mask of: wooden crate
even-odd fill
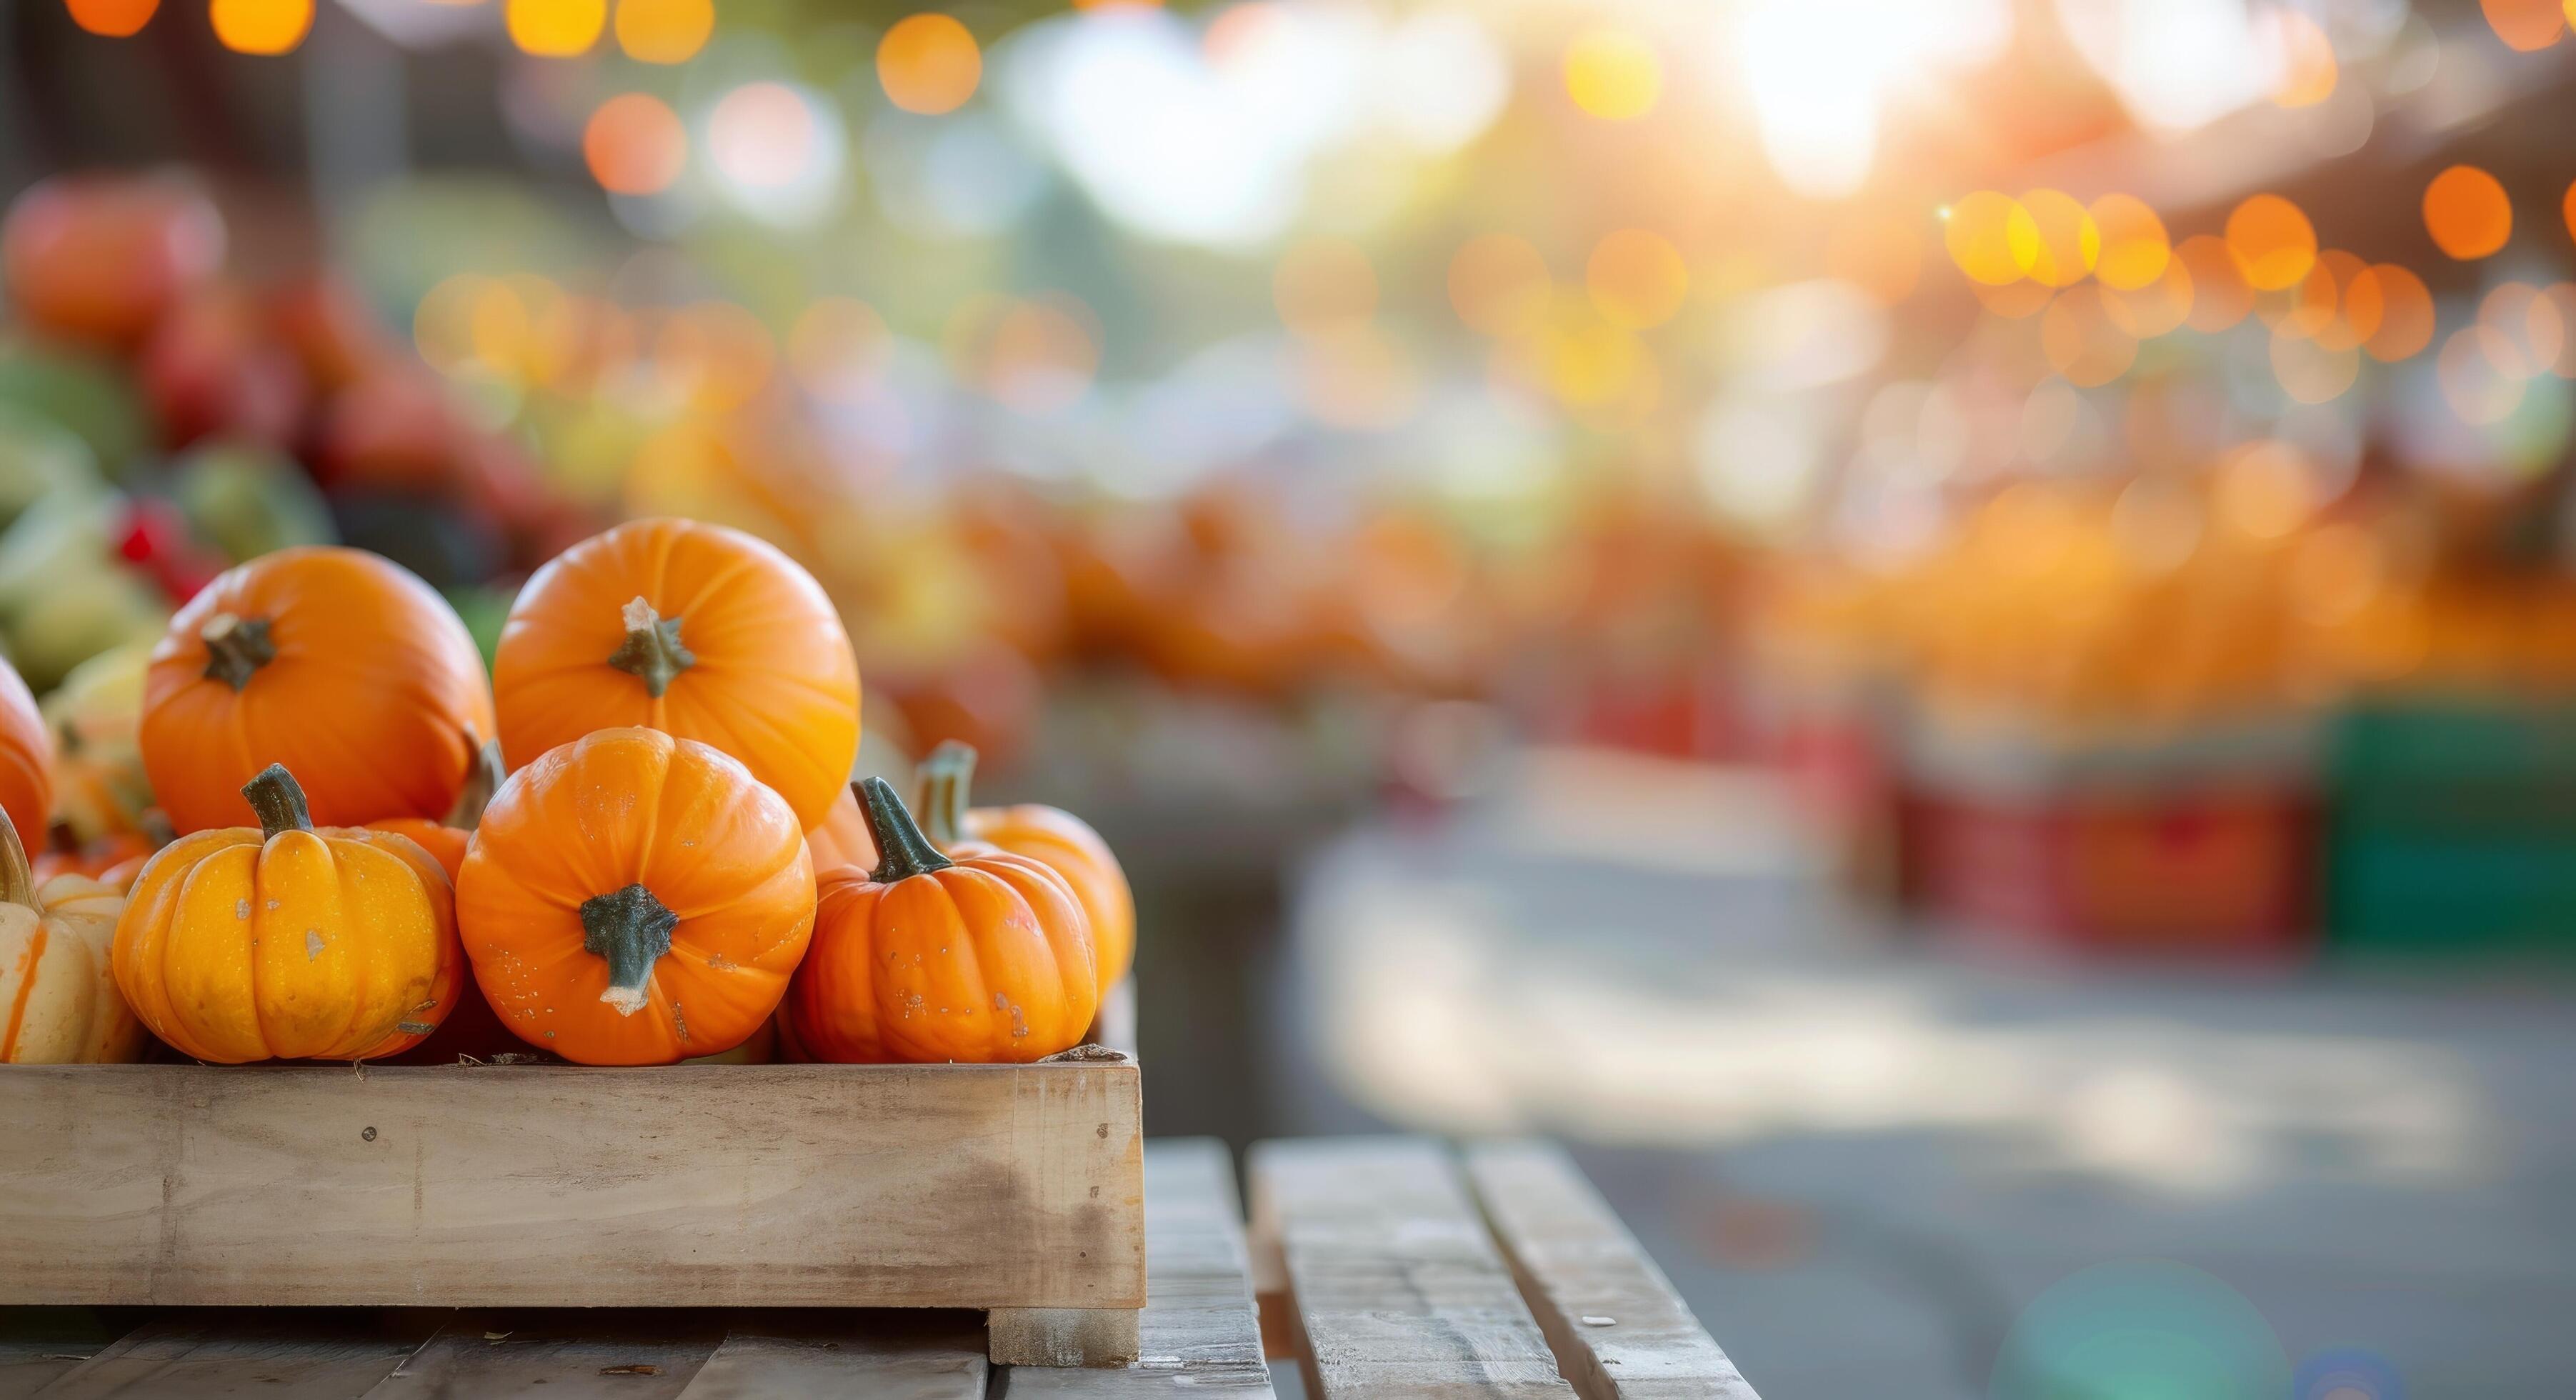
[[[171,1065],[8,1067],[0,1082],[0,1304],[515,1307],[893,1307],[987,1309],[994,1360],[1022,1364],[1122,1364],[1136,1356],[1136,1311],[1146,1301],[1140,1082],[1133,1058],[1088,1047],[1039,1065],[323,1068]]]

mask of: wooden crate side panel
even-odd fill
[[[1133,1061],[1028,1066],[781,1066],[632,1070],[487,1067],[226,1070],[192,1066],[11,1067],[0,1075],[0,1180],[0,1303],[474,1306],[707,1306],[1138,1307],[1145,1299],[1139,1086]]]

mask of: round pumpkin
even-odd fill
[[[801,825],[782,797],[760,784],[740,762],[705,744],[640,727],[606,729],[547,752],[512,775],[483,816],[458,880],[460,925],[479,987],[504,1025],[528,1044],[581,1063],[630,1065],[665,1064],[728,1051],[752,1035],[773,1012],[809,940],[816,884]]]
[[[81,876],[67,875],[36,882],[23,846],[5,814],[0,814],[0,1064],[123,1063],[137,1059],[144,1045],[143,1031],[115,985],[112,954],[115,930],[126,900],[114,889]]]
[[[304,776],[312,819],[323,826],[352,826],[392,817],[435,817],[451,811],[474,770],[479,748],[496,730],[486,672],[473,641],[453,609],[421,580],[381,556],[342,547],[301,547],[264,556],[220,575],[179,612],[151,657],[141,729],[142,755],[152,787],[179,832],[246,826],[254,817],[242,793],[249,779],[276,763]]]
[[[822,881],[812,946],[789,994],[794,1046],[821,1062],[1030,1062],[1077,1045],[1095,1017],[1099,998],[1098,967],[1087,919],[1061,876],[1032,859],[989,848],[961,848],[954,860],[935,849],[882,777],[860,783],[860,800],[883,860],[871,873],[844,867]]]
[[[478,750],[476,765],[456,803],[444,818],[436,821],[417,817],[388,818],[366,823],[368,829],[405,836],[426,850],[453,882],[459,875],[471,836],[490,800],[505,779],[497,741],[488,741]]]
[[[1133,962],[1136,920],[1132,890],[1115,855],[1095,829],[1069,812],[1040,803],[978,808],[970,806],[971,784],[979,753],[971,746],[949,741],[938,746],[919,768],[918,820],[932,844],[951,855],[975,842],[1035,860],[1061,875],[1084,909],[1098,950],[1099,982],[1104,991],[1125,977]]]
[[[826,594],[807,572],[774,547],[738,530],[666,517],[628,523],[573,546],[534,574],[511,610],[496,652],[495,672],[504,752],[514,767],[604,726],[639,726],[708,744],[740,760],[757,780],[784,797],[803,830],[821,824],[846,781],[859,741],[859,674],[850,641]]]
[[[47,727],[29,687],[12,666],[0,660],[0,808],[17,830],[41,835],[48,830],[53,792],[53,747]]]
[[[359,1060],[396,1054],[428,1036],[455,1005],[463,971],[448,880],[430,855],[403,837],[356,828],[316,828],[300,785],[283,766],[271,766],[245,786],[245,802],[259,814],[259,827],[203,830],[174,841],[143,868],[116,932],[114,962],[118,985],[142,1023],[178,1050],[204,1062],[239,1063],[273,1058]]]

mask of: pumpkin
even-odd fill
[[[223,573],[181,610],[153,652],[146,684],[140,743],[151,786],[180,833],[247,825],[252,814],[242,794],[249,779],[277,763],[306,776],[311,817],[323,826],[352,826],[392,817],[436,817],[451,811],[474,771],[481,742],[497,732],[482,659],[456,613],[419,579],[379,556],[348,548],[315,546],[283,550]]]
[[[1086,913],[1098,953],[1099,983],[1104,990],[1127,976],[1134,952],[1136,918],[1131,888],[1116,857],[1098,832],[1078,817],[1055,807],[1033,804],[978,808],[968,805],[978,753],[972,746],[953,742],[940,744],[919,768],[918,820],[933,845],[952,855],[969,843],[979,843],[1038,861],[1062,877]]]
[[[455,933],[450,883],[430,855],[403,837],[361,829],[315,828],[304,792],[287,769],[273,764],[244,787],[260,826],[200,831],[177,839],[143,868],[116,932],[114,960],[117,982],[142,1023],[179,1051],[205,1062],[238,1063],[273,1058],[359,1060],[395,1054],[427,1037],[454,1006],[465,967]]]
[[[822,823],[807,832],[807,839],[813,863],[818,875],[846,866],[873,868],[879,857],[852,789],[845,788]]]
[[[504,780],[498,741],[486,741],[478,751],[476,765],[455,805],[443,819],[435,821],[417,817],[388,818],[366,823],[368,829],[399,834],[418,844],[432,856],[452,882],[459,876],[471,835],[495,792]]]
[[[123,1063],[138,1059],[144,1044],[142,1029],[116,987],[112,970],[112,947],[124,897],[103,884],[72,874],[36,882],[14,826],[0,813],[0,1064]]]
[[[829,600],[810,575],[772,546],[736,530],[677,518],[627,523],[572,547],[535,573],[511,610],[497,651],[495,668],[504,752],[514,766],[601,727],[639,725],[710,745],[742,761],[753,777],[786,800],[802,830],[821,824],[849,775],[859,740],[859,674],[849,640]]]
[[[40,833],[48,830],[53,792],[52,767],[54,752],[48,730],[29,687],[12,666],[0,660],[0,809],[17,830]]]
[[[31,859],[33,878],[40,884],[59,875],[74,875],[92,879],[123,892],[148,859],[167,843],[166,834],[159,839],[142,831],[116,833],[88,843],[54,847]],[[67,834],[67,828],[57,826],[54,834],[59,838]]]
[[[1098,966],[1086,916],[1061,876],[1032,859],[989,848],[961,848],[954,860],[935,849],[882,777],[862,781],[859,797],[882,859],[872,873],[843,868],[822,880],[812,945],[789,994],[794,1047],[824,1062],[1030,1062],[1077,1045],[1094,1018],[1099,998]]]
[[[773,1012],[809,940],[816,886],[801,825],[785,802],[734,759],[707,745],[641,727],[606,729],[547,752],[512,775],[487,810],[463,864],[458,888],[460,927],[481,990],[504,1025],[527,1043],[579,1063],[662,1064],[728,1051],[755,1033]]]
[[[53,742],[51,824],[80,844],[95,843],[112,836],[143,831],[154,803],[139,744],[140,718],[152,641],[137,641],[82,662],[40,706]]]

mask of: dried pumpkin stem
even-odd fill
[[[948,847],[965,838],[971,785],[978,756],[976,749],[962,741],[950,740],[941,742],[919,767],[916,810],[922,830],[935,846]]]
[[[882,777],[871,776],[854,785],[854,791],[881,859],[869,879],[884,885],[949,867],[955,863],[938,852],[913,819],[890,784]]]
[[[486,741],[478,748],[464,784],[454,805],[442,824],[448,827],[471,831],[477,827],[482,815],[506,777],[498,741]],[[469,729],[467,736],[469,740],[473,737]]]
[[[270,635],[270,620],[263,618],[242,618],[227,612],[217,612],[198,630],[208,656],[202,677],[224,681],[237,692],[242,691],[260,668],[275,659],[277,652]]]
[[[4,810],[0,810],[0,902],[33,907],[36,903],[31,863],[14,824]],[[31,967],[27,975],[34,975]]]
[[[621,619],[627,630],[626,638],[608,660],[610,665],[639,677],[652,697],[660,699],[674,679],[696,663],[697,658],[680,640],[681,618],[662,618],[651,604],[639,594],[622,607]]]
[[[641,882],[585,900],[579,910],[585,932],[584,949],[608,961],[611,980],[599,998],[623,1015],[631,1015],[646,1004],[646,988],[656,961],[669,951],[678,917]]]
[[[314,831],[307,798],[297,781],[283,765],[273,763],[242,788],[242,793],[260,820],[264,839],[272,839],[287,831]]]

